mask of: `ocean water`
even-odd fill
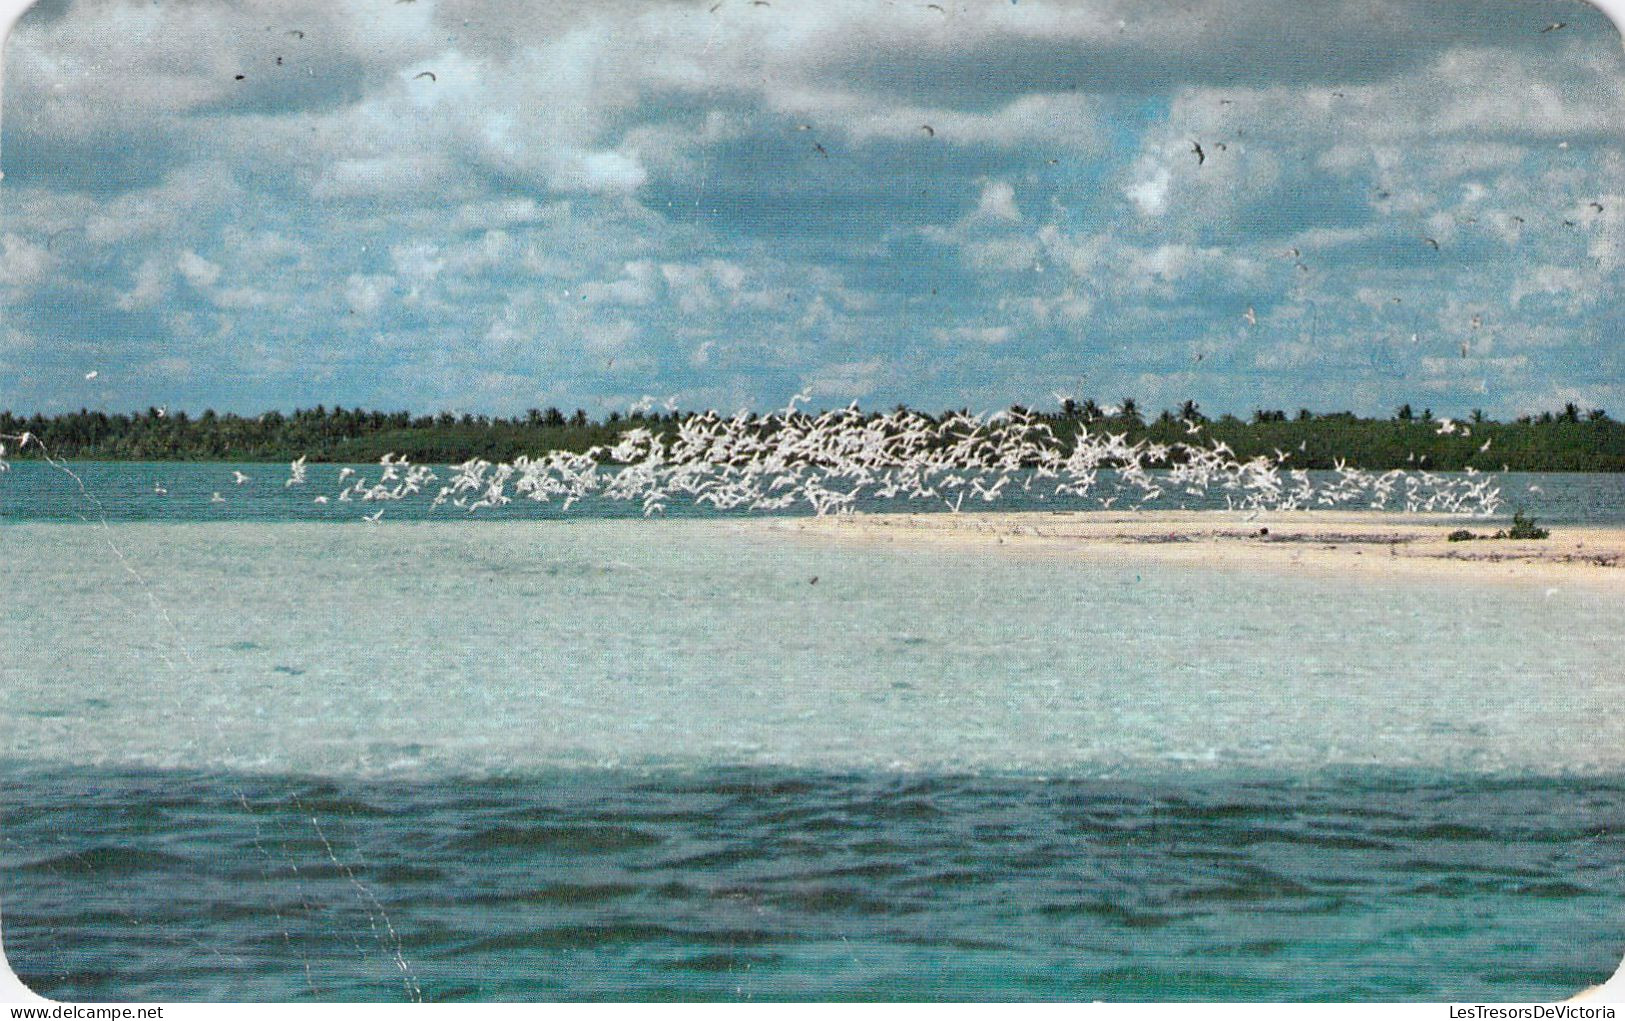
[[[445,466],[434,466],[438,480],[412,499],[385,503],[338,500],[337,494],[357,477],[379,480],[378,464],[308,465],[305,485],[285,487],[290,472],[286,464],[131,462],[73,462],[74,479],[48,463],[30,460],[14,462],[0,482],[0,520],[219,521],[354,521],[382,509],[389,520],[543,520],[577,518],[642,518],[642,503],[590,496],[566,510],[558,498],[542,503],[519,497],[508,505],[484,508],[473,515],[454,506],[431,507],[432,495],[455,474]],[[1494,473],[1492,486],[1501,496],[1496,518],[1508,518],[1518,509],[1554,524],[1625,525],[1625,473]],[[1101,497],[1115,498],[1118,511],[1143,499],[1143,490],[1123,483],[1115,471],[1103,470],[1089,496],[1054,495],[1055,479],[1046,481],[1029,472],[1015,472],[997,502],[986,503],[971,495],[963,499],[962,510],[1099,510]],[[1144,509],[1226,510],[1226,493],[1217,486],[1202,495],[1190,495],[1180,484],[1163,484],[1163,495],[1144,502]],[[805,506],[779,511],[718,510],[675,497],[668,502],[664,517],[796,516],[811,513]],[[883,499],[866,490],[854,507],[860,511],[947,512],[947,498]],[[1429,476],[1457,488],[1484,481],[1485,475],[1443,472]],[[1320,493],[1333,488],[1337,472],[1315,470],[1306,474]],[[357,473],[344,482],[338,478],[345,467]],[[248,482],[238,484],[232,472],[247,474]],[[1403,496],[1394,496],[1392,509],[1402,508]],[[328,504],[313,503],[316,495],[329,496]],[[1340,509],[1368,509],[1353,501]],[[1166,470],[1153,470],[1149,477],[1167,477]],[[81,480],[94,501],[78,490]]]
[[[38,992],[71,999],[1549,999],[1604,980],[1625,954],[1625,694],[1618,598],[1580,589],[1341,579],[830,544],[732,519],[296,521],[287,514],[142,520],[107,480],[84,475],[101,508],[55,494],[51,513],[10,513],[0,530],[0,917],[8,962]]]

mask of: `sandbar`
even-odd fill
[[[1149,562],[1209,569],[1240,568],[1349,575],[1421,577],[1447,581],[1593,587],[1625,596],[1625,528],[1556,525],[1544,540],[1480,539],[1450,542],[1448,534],[1462,528],[1484,537],[1506,527],[1506,521],[1362,511],[1228,512],[1222,511],[1086,512],[1003,511],[952,513],[855,513],[807,519],[767,519],[756,524],[809,539],[866,544],[896,544],[1110,561],[1127,564]]]

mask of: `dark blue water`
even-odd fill
[[[338,501],[340,465],[309,465],[307,483],[287,488],[287,465],[149,462],[72,462],[67,465],[77,479],[42,461],[19,461],[0,477],[0,521],[41,520],[182,521],[356,521],[381,509],[389,520],[458,520],[472,517],[497,520],[547,520],[567,517],[642,518],[641,503],[593,496],[565,508],[557,498],[543,503],[519,497],[508,505],[483,508],[473,514],[451,505],[432,507],[432,495],[452,476],[450,468],[436,467],[439,478],[421,494],[397,502]],[[1519,508],[1549,524],[1625,525],[1625,474],[1579,473],[1505,473],[1496,476],[1502,502],[1495,519],[1508,519]],[[1052,496],[1056,480],[1036,480],[1031,473],[1017,473],[993,503],[966,495],[962,510],[1100,510],[1100,497],[1116,498],[1119,511],[1140,500],[1140,490],[1120,483],[1114,472],[1102,471],[1090,497]],[[1143,505],[1147,510],[1224,510],[1226,493],[1217,488],[1197,497],[1168,484],[1164,495]],[[667,517],[810,515],[805,504],[783,511],[718,510],[674,495],[663,514]],[[863,495],[853,508],[860,511],[947,512],[951,507],[942,498],[885,499]],[[1328,489],[1338,476],[1333,471],[1308,472],[1318,489]],[[347,466],[373,481],[380,477],[378,464]],[[1435,473],[1438,479],[1470,481],[1463,473]],[[232,471],[247,473],[250,482],[237,485]],[[1404,500],[1396,498],[1387,509],[1402,510]],[[1351,502],[1341,509],[1365,510],[1365,505]],[[313,503],[316,495],[328,495],[328,504]]]
[[[409,783],[84,770],[12,773],[0,803],[6,952],[30,987],[55,998],[136,1000],[853,999],[1531,1000],[1563,997],[1609,976],[1625,950],[1625,782],[1595,779],[1440,778],[1390,773],[1137,781],[718,770],[673,773],[575,772]]]

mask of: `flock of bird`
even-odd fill
[[[989,507],[1019,491],[1025,506],[1049,500],[1073,509],[1218,508],[1247,513],[1335,508],[1490,516],[1502,505],[1499,478],[1470,469],[1461,475],[1399,470],[1367,471],[1339,462],[1331,473],[1295,468],[1290,450],[1241,459],[1224,442],[1203,439],[1201,422],[1187,422],[1184,443],[1128,442],[1125,433],[1080,426],[1075,437],[1058,437],[1045,418],[1016,408],[983,416],[960,412],[937,419],[906,409],[873,416],[853,405],[813,415],[797,409],[809,396],[799,393],[784,410],[763,416],[709,412],[684,417],[665,435],[640,425],[625,430],[614,443],[578,452],[559,450],[497,462],[474,458],[444,470],[386,453],[374,468],[340,467],[337,492],[314,495],[312,503],[349,502],[378,505],[362,517],[377,523],[388,504],[415,499],[472,513],[522,500],[557,503],[565,511],[590,498],[636,503],[646,517],[663,513],[675,500],[720,511],[806,511],[821,516],[877,507],[892,501],[922,502],[954,511]],[[289,464],[284,490],[310,485],[304,456]],[[235,468],[230,477],[235,488],[251,484],[250,475]],[[1441,421],[1440,431],[1466,432],[1467,426]],[[228,502],[217,490],[210,501]]]

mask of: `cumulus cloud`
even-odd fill
[[[1105,391],[1239,408],[1288,390],[1385,409],[1416,389],[1504,413],[1561,388],[1602,395],[1596,375],[1625,369],[1595,338],[1617,335],[1625,198],[1625,76],[1618,34],[1597,13],[1575,5],[1562,32],[1542,33],[1547,13],[1513,0],[1381,0],[1377,6],[1204,0],[1174,6],[1101,0],[872,5],[711,5],[674,0],[557,0],[520,11],[486,0],[387,5],[271,0],[201,7],[118,0],[49,0],[23,19],[6,49],[0,290],[10,330],[89,346],[115,336],[142,365],[184,357],[200,400],[247,409],[322,401],[522,409],[543,392],[572,407],[658,389],[774,407],[803,382],[829,397],[939,404],[1018,401],[1080,370]],[[0,406],[52,408],[74,399],[25,366],[60,354],[10,351]],[[245,383],[236,347],[263,372]],[[126,377],[173,388],[172,376]]]

